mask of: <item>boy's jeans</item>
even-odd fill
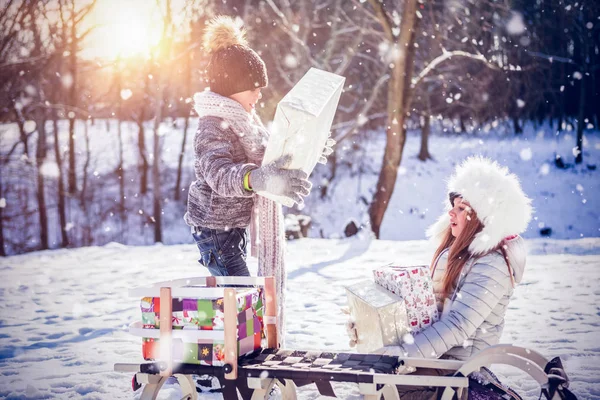
[[[199,227],[192,227],[192,233],[200,252],[201,257],[198,261],[210,271],[211,275],[216,276],[250,276],[246,261],[247,233],[246,228],[232,228],[228,230],[211,229]]]

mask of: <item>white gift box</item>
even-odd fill
[[[409,330],[408,315],[405,302],[402,297],[398,296],[373,282],[366,280],[346,287],[347,296],[351,316],[354,320],[358,338],[357,349],[360,353],[369,353],[388,345],[400,345],[404,336]]]
[[[263,165],[268,164],[286,154],[292,154],[291,163],[285,168],[292,169],[301,169],[310,175],[322,153],[328,137],[343,87],[345,78],[341,76],[312,67],[289,92],[278,103],[269,140],[263,160]],[[289,207],[293,206],[293,202],[284,197],[274,195],[264,192],[257,192],[263,196],[279,202]]]

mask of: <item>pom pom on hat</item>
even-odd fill
[[[245,31],[242,26],[242,21],[238,19],[234,19],[227,16],[217,16],[208,23],[204,36],[204,48],[211,54],[235,45],[248,46],[248,43],[245,37]]]

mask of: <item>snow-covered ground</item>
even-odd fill
[[[134,247],[111,243],[106,246],[39,252],[0,259],[0,399],[133,399],[135,395],[130,388],[131,375],[112,372],[113,362],[142,362],[140,339],[129,335],[125,328],[131,322],[140,318],[139,299],[126,297],[128,288],[162,280],[203,275],[205,271],[197,264],[197,249],[192,245]],[[548,357],[561,356],[572,381],[572,390],[582,399],[600,399],[600,286],[600,238],[573,240],[537,239],[529,241],[530,255],[524,280],[517,289],[509,308],[502,341],[536,349]],[[345,317],[339,310],[347,303],[343,286],[371,277],[371,269],[391,261],[407,264],[429,263],[432,252],[425,241],[372,241],[359,235],[348,239],[306,239],[290,242],[288,248],[288,316],[287,347],[297,349],[325,349],[351,351],[343,325]],[[537,399],[538,389],[533,381],[512,368],[500,368],[507,383],[525,393],[528,399]],[[338,386],[338,397],[344,399],[360,399],[354,385]],[[320,397],[313,386],[300,389],[300,399],[315,399]],[[169,386],[160,395],[165,399],[179,399],[177,386]],[[202,398],[221,398],[213,394]]]

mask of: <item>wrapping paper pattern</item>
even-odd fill
[[[173,298],[172,303],[172,328],[190,330],[224,330],[224,313],[223,298],[213,299],[194,298],[178,299]],[[250,289],[237,292],[238,353],[240,356],[251,352],[261,347],[261,341],[264,336],[263,321],[264,303],[262,289]],[[216,366],[223,365],[224,355],[224,341],[200,340],[196,342],[185,342],[177,338],[173,338],[173,359],[180,362]],[[160,329],[160,297],[146,297],[141,300],[142,322],[144,329]],[[159,339],[149,338],[142,338],[142,353],[145,360],[153,360],[160,359],[160,346]]]
[[[375,282],[386,289],[403,298],[406,305],[408,320],[408,329],[410,333],[417,333],[431,325],[439,319],[433,287],[433,282],[431,278],[431,272],[428,266],[387,266],[373,270]]]

